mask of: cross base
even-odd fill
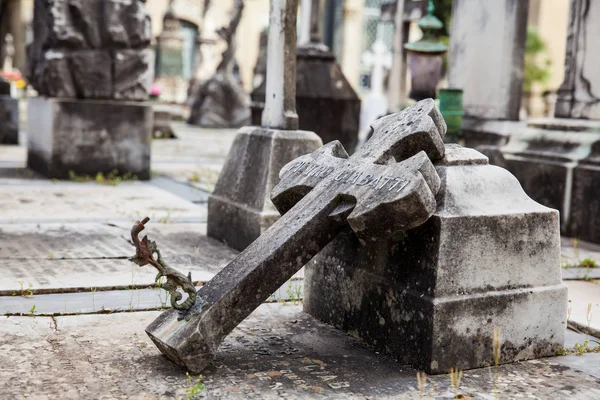
[[[241,128],[238,132],[213,193],[208,200],[208,236],[223,242],[238,250],[243,250],[280,217],[269,197],[271,190],[279,181],[278,174],[282,167],[291,160],[318,149],[322,144],[321,139],[313,132],[297,130],[280,130],[251,126]]]
[[[398,360],[430,373],[448,373],[452,367],[462,370],[494,365],[494,330],[499,329],[500,364],[554,355],[564,345],[568,304],[567,289],[561,280],[558,212],[536,203],[525,194],[517,181],[508,171],[488,164],[487,157],[473,150],[447,144],[445,158],[435,165],[442,180],[436,213],[424,224],[401,235],[362,246],[351,230],[345,230],[306,266],[304,311],[355,336],[381,350],[393,354]]]

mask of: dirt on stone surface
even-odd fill
[[[212,365],[204,371],[201,382],[206,388],[199,392],[199,398],[224,399],[332,398],[367,399],[469,398],[476,399],[595,399],[600,398],[600,380],[560,364],[553,358],[505,365],[498,368],[464,371],[458,390],[454,388],[448,375],[428,376],[425,385],[419,386],[415,369],[397,364],[391,357],[376,353],[359,342],[301,312],[299,305],[270,304],[262,306],[236,329],[225,341]],[[0,384],[3,398],[68,399],[188,399],[194,390],[196,377],[188,381],[185,370],[168,361],[154,346],[144,332],[146,325],[159,315],[158,311],[101,315],[87,315],[64,317],[1,317],[0,322]]]

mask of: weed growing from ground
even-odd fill
[[[287,297],[287,301],[289,301],[293,302],[297,304],[302,302],[302,289],[300,285],[294,285],[292,280],[288,281],[288,286],[286,290]]]
[[[417,375],[417,382],[419,393],[419,399],[422,399],[425,392],[427,375],[423,371],[419,372],[418,370]]]
[[[462,399],[466,398],[464,396],[459,394],[460,387],[460,383],[462,379],[463,375],[463,371],[458,370],[460,369],[451,368],[449,376],[450,376],[451,386],[453,388],[455,396],[454,398],[457,399]]]
[[[201,178],[200,174],[196,171],[194,171],[192,175],[187,179],[190,182],[200,182]]]
[[[73,171],[69,171],[69,179],[74,182],[95,182],[100,184],[116,186],[120,183],[128,181],[134,181],[138,180],[137,176],[129,172],[124,174],[120,174],[116,169],[105,175],[101,172],[97,173],[94,177],[87,175],[78,175]]]
[[[592,352],[596,353],[600,352],[600,341],[593,339],[589,339],[589,334],[592,318],[592,304],[588,303],[586,310],[586,319],[587,325],[585,331],[585,339],[582,343],[578,343],[574,344],[575,351],[570,351],[566,349],[562,348],[556,351],[556,355],[562,356],[563,355],[575,354],[580,356],[586,353]],[[567,323],[571,318],[571,312],[572,310],[570,306],[568,310]],[[595,347],[591,347],[589,343],[594,343],[597,345]]]
[[[186,374],[187,378],[187,382],[190,386],[185,389],[186,394],[185,399],[190,400],[195,400],[200,398],[200,394],[205,390],[205,384],[201,383],[202,375],[200,375],[194,379],[187,372]]]
[[[497,383],[498,377],[498,367],[500,363],[501,355],[501,343],[500,328],[494,325],[492,342],[493,344],[493,357],[494,361],[493,384],[493,395],[496,396],[498,395]]]
[[[19,289],[19,293],[15,292],[11,295],[16,296],[17,294],[20,296],[28,298],[34,296],[33,285],[31,282],[28,282],[28,286],[29,287],[25,288],[24,283],[24,281],[20,281],[18,282],[20,287]]]

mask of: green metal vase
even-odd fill
[[[461,126],[464,112],[462,100],[463,98],[463,90],[461,89],[446,88],[446,89],[439,89],[439,108],[441,113],[444,118],[447,125],[447,132],[445,142],[457,143],[460,138]]]

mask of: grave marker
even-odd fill
[[[306,0],[303,5],[303,23],[301,27],[301,43],[297,50],[294,62],[296,69],[290,69],[289,73],[295,73],[295,110],[297,109],[299,127],[316,133],[322,140],[324,144],[338,139],[349,153],[353,152],[358,142],[358,133],[361,101],[346,79],[340,67],[336,62],[335,56],[322,41],[320,31],[321,11],[321,0]],[[252,101],[252,120],[255,125],[261,123],[265,125],[263,110],[267,108],[271,93],[268,85],[262,84],[253,90],[251,95]],[[267,74],[271,67],[267,64]],[[290,53],[290,58],[295,53]]]
[[[281,182],[274,189],[272,195],[273,202],[284,215],[279,220],[209,282],[197,292],[195,305],[187,311],[168,310],[147,327],[146,331],[158,348],[174,362],[196,372],[202,371],[212,360],[221,341],[257,307],[332,240],[345,226],[349,226],[363,242],[371,242],[420,225],[432,215],[436,208],[435,196],[440,186],[440,180],[430,159],[438,159],[444,156],[443,136],[447,128],[432,99],[427,99],[400,113],[383,118],[373,124],[374,134],[364,146],[349,158],[340,142],[332,142],[310,154],[288,163],[280,172]]]
[[[270,190],[277,184],[279,171],[286,163],[299,156],[313,151],[322,145],[320,138],[313,132],[297,130],[298,122],[295,105],[296,75],[296,26],[297,0],[271,0],[266,83],[268,99],[262,118],[262,127],[255,126],[241,128],[232,146],[214,191],[208,201],[208,236],[218,239],[241,251],[280,217],[269,197]]]
[[[143,0],[119,0],[51,1],[35,0],[32,28],[34,37],[28,47],[27,79],[40,96],[28,98],[27,167],[51,178],[68,179],[71,173],[94,176],[98,173],[108,174],[116,170],[122,175],[129,173],[145,180],[150,179],[150,151],[152,123],[152,106],[146,102],[154,74],[154,52],[151,46],[151,21]]]

